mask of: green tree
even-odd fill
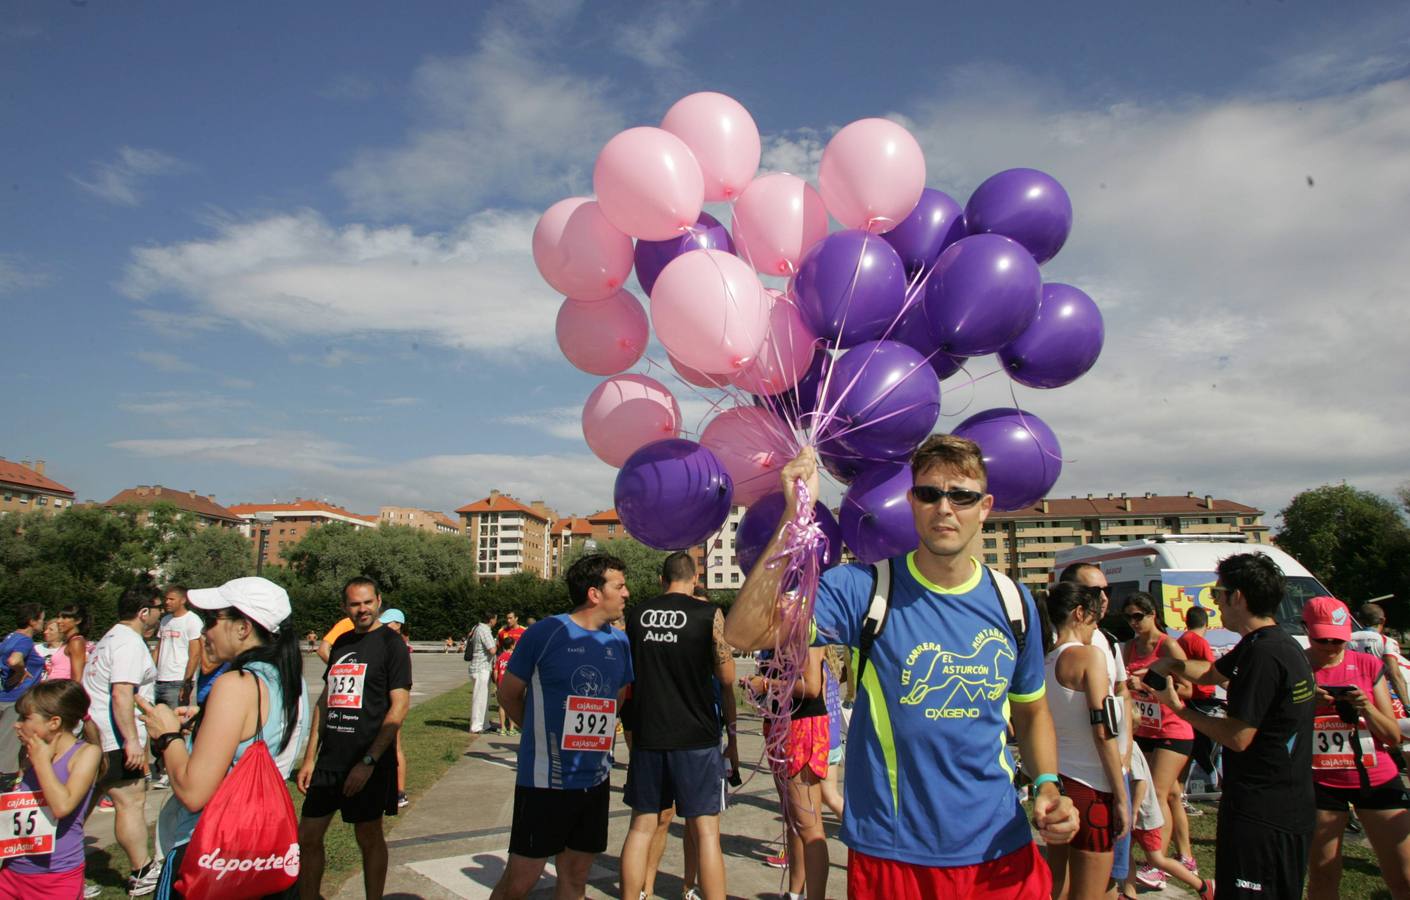
[[[1318,577],[1333,593],[1354,609],[1372,597],[1392,593],[1403,599],[1410,596],[1410,529],[1394,503],[1372,493],[1343,484],[1325,486],[1299,493],[1281,513],[1283,526],[1275,538],[1276,545],[1293,555]],[[1388,605],[1386,613],[1399,624],[1407,620],[1403,602]]]
[[[254,567],[251,540],[234,529],[213,526],[197,530],[187,538],[176,542],[166,560],[164,570],[167,581],[194,587],[206,587],[218,585],[232,579],[253,574]]]

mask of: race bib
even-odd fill
[[[328,689],[329,693],[328,704],[330,708],[361,709],[363,704],[364,683],[367,667],[366,663],[337,663],[330,668],[328,678]]]
[[[613,699],[569,695],[566,702],[561,745],[562,750],[610,752],[613,747],[616,731],[617,700]]]
[[[1317,716],[1314,721],[1312,768],[1322,770],[1341,770],[1354,769],[1356,765],[1355,756],[1359,750],[1363,766],[1369,769],[1376,765],[1376,747],[1363,718],[1359,721],[1360,739],[1358,743],[1354,726],[1344,722],[1338,716]]]
[[[57,822],[49,808],[45,806],[42,792],[23,791],[0,794],[0,860],[21,856],[53,853]]]
[[[1160,702],[1134,698],[1134,704],[1142,720],[1142,727],[1159,727],[1162,714]]]

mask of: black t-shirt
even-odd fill
[[[1292,636],[1277,626],[1268,626],[1246,634],[1237,646],[1215,664],[1228,679],[1228,715],[1258,729],[1250,747],[1241,753],[1225,748],[1223,755],[1224,781],[1220,812],[1286,832],[1311,833],[1316,818],[1312,771],[1312,739],[1315,704],[1315,679],[1303,649]]]
[[[717,611],[716,606],[687,595],[675,593],[663,595],[632,608],[627,615],[627,634],[630,640],[635,681],[632,692],[633,718],[633,746],[649,750],[696,749],[718,745],[720,732],[714,685],[714,650],[713,627]]]
[[[364,633],[347,632],[335,641],[329,653],[329,664],[324,676],[328,697],[327,713],[316,763],[317,771],[344,773],[360,761],[374,740],[390,705],[390,691],[397,689],[410,689],[412,685],[411,659],[407,646],[398,633],[388,627],[379,627]]]

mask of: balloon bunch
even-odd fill
[[[791,173],[758,174],[762,146],[756,124],[742,104],[719,93],[690,94],[671,107],[658,127],[630,127],[603,146],[592,173],[596,198],[566,198],[546,210],[533,233],[533,257],[546,282],[566,296],[555,326],[559,347],[575,368],[607,378],[588,397],[581,420],[587,445],[619,470],[613,499],[631,535],[656,548],[679,549],[699,544],[720,528],[734,504],[750,507],[738,532],[739,558],[746,569],[768,540],[782,508],[777,471],[805,445],[815,446],[831,476],[847,486],[839,522],[818,503],[821,566],[837,562],[843,542],[866,563],[915,548],[917,540],[904,496],[911,483],[905,462],[940,420],[941,381],[964,371],[968,360],[995,353],[1013,383],[1046,390],[1068,384],[1092,368],[1104,342],[1102,318],[1091,298],[1073,286],[1043,281],[1039,267],[1058,253],[1072,228],[1072,203],[1057,180],[1033,168],[1004,170],[981,183],[964,204],[928,186],[922,148],[906,128],[884,119],[861,119],[840,129],[824,148],[816,187]],[[973,414],[949,431],[975,440],[984,452],[996,509],[1017,509],[1034,503],[1052,488],[1061,470],[1061,451],[1053,431],[1030,411],[1004,407]],[[668,381],[709,399],[711,414],[690,440]],[[650,313],[626,287],[633,272],[650,300]],[[645,359],[653,328],[666,359]],[[723,204],[729,227],[703,209],[707,203]]]

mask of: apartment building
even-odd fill
[[[187,514],[193,519],[200,528],[210,527],[241,528],[245,522],[231,510],[216,502],[214,495],[203,495],[193,490],[184,491],[167,488],[161,485],[140,485],[133,488],[123,490],[104,503],[103,507],[112,508],[126,507],[139,509],[138,520],[145,523],[148,510],[160,504],[168,504]]]
[[[392,506],[382,506],[379,510],[378,520],[383,524],[403,526],[441,534],[464,535],[460,523],[441,512],[410,507]]]
[[[552,522],[551,535],[550,564],[550,577],[557,578],[563,574],[563,561],[575,553],[577,549],[597,540],[593,535],[592,525],[586,517],[566,517]]]
[[[739,566],[736,549],[736,533],[747,507],[742,506],[734,506],[720,530],[707,539],[703,547],[703,565],[700,569],[702,583],[710,590],[724,590],[737,589],[742,585],[745,574]]]
[[[45,460],[12,462],[0,456],[0,515],[12,512],[27,512],[35,510],[43,512],[53,512],[71,507],[76,499],[74,491],[45,475]]]
[[[243,532],[252,539],[257,570],[266,565],[280,565],[285,562],[283,554],[313,528],[336,522],[346,524],[358,529],[378,527],[379,517],[358,514],[327,502],[297,498],[288,502],[254,503],[238,504],[231,507],[229,511],[240,518]]]
[[[556,516],[541,500],[527,504],[493,489],[489,496],[465,505],[455,511],[470,539],[478,577],[499,578],[523,572],[530,572],[542,578],[551,577],[553,567],[551,527]]]
[[[1243,534],[1250,543],[1267,543],[1269,527],[1262,522],[1263,511],[1237,502],[1191,492],[1182,496],[1165,496],[1148,492],[1138,495],[1118,494],[1075,496],[1065,499],[1048,498],[1022,510],[991,513],[979,535],[981,559],[1035,589],[1046,584],[1058,551],[1089,543],[1117,543],[1166,534]]]

